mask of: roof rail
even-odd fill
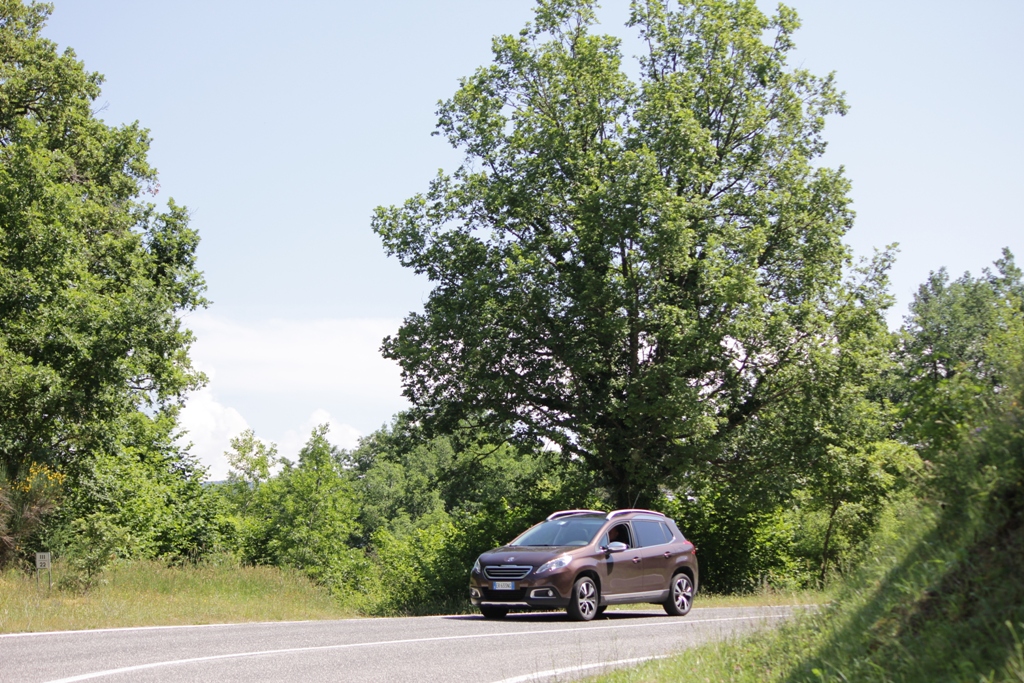
[[[567,510],[554,512],[546,518],[548,521],[562,517],[580,514],[596,514],[605,515],[604,511],[581,509],[576,509],[574,510]]]
[[[605,519],[611,519],[618,515],[630,513],[647,513],[665,517],[664,513],[656,511],[644,509],[620,509],[608,513]]]

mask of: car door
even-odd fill
[[[617,533],[621,536],[617,540],[627,544],[627,550],[616,553],[606,553],[604,559],[600,564],[602,570],[602,590],[606,596],[611,596],[632,593],[643,592],[643,562],[632,531],[628,523],[623,522],[612,527],[603,536],[600,543],[601,547],[607,547],[610,537]]]
[[[639,544],[644,577],[642,590],[647,591],[663,590],[668,587],[675,564],[671,535],[664,523],[654,520],[633,520],[632,524]]]

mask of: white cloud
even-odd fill
[[[186,316],[185,325],[197,335],[191,354],[194,365],[209,376],[209,386],[190,395],[181,414],[181,427],[189,432],[179,441],[193,443],[192,452],[209,471],[210,480],[226,479],[229,467],[224,454],[231,438],[252,427],[261,440],[277,443],[279,455],[294,460],[316,426],[326,423],[331,427],[326,438],[334,445],[346,449],[355,448],[362,433],[356,427],[331,415],[335,410],[354,415],[367,408],[375,413],[366,421],[378,426],[403,406],[398,366],[382,358],[379,349],[383,337],[397,330],[400,321],[376,319],[300,320],[274,320],[245,323],[231,321],[206,312]],[[296,410],[312,410],[305,422],[292,427]]]
[[[288,430],[278,444],[278,454],[295,462],[301,449],[309,439],[313,429],[322,424],[326,423],[330,426],[327,438],[331,444],[343,449],[352,449],[358,445],[358,439],[362,436],[352,425],[336,422],[325,409],[317,409],[310,416],[297,430]]]
[[[179,439],[181,444],[192,443],[190,452],[197,457],[202,465],[208,468],[208,480],[221,481],[228,477],[229,465],[224,454],[230,447],[230,439],[251,427],[239,412],[218,402],[208,387],[193,394],[180,415],[180,427],[188,432]],[[313,429],[324,423],[329,425],[328,440],[332,445],[345,449],[355,449],[362,434],[350,425],[338,422],[325,409],[316,409],[298,429],[290,429],[278,440],[257,434],[262,440],[278,443],[278,455],[297,462],[299,452],[308,440]]]
[[[227,476],[228,464],[223,452],[228,449],[230,439],[249,428],[248,423],[237,410],[219,403],[210,388],[205,388],[192,394],[188,400],[180,415],[180,427],[188,432],[178,440],[182,443],[192,442],[191,453],[199,459],[200,463],[208,468],[208,476],[211,481],[224,480]]]
[[[187,317],[185,323],[198,337],[191,354],[196,366],[208,373],[215,373],[217,385],[235,391],[280,394],[298,394],[327,391],[344,396],[357,396],[366,399],[389,399],[401,394],[399,367],[381,356],[379,350],[383,338],[397,330],[400,321],[387,319],[272,320],[252,323],[238,323],[202,312]]]

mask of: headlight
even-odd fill
[[[480,574],[481,572],[481,567],[480,562],[478,557],[474,564],[472,569],[472,573],[476,574]]]
[[[569,564],[572,559],[571,555],[566,554],[552,560],[542,565],[535,573],[540,574],[563,568]]]

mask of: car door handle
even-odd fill
[[[633,559],[632,557],[632,562],[635,564],[640,562],[642,558],[638,557],[634,557]]]
[[[673,554],[669,551],[665,551],[662,555],[666,558],[670,558],[672,555]]]

